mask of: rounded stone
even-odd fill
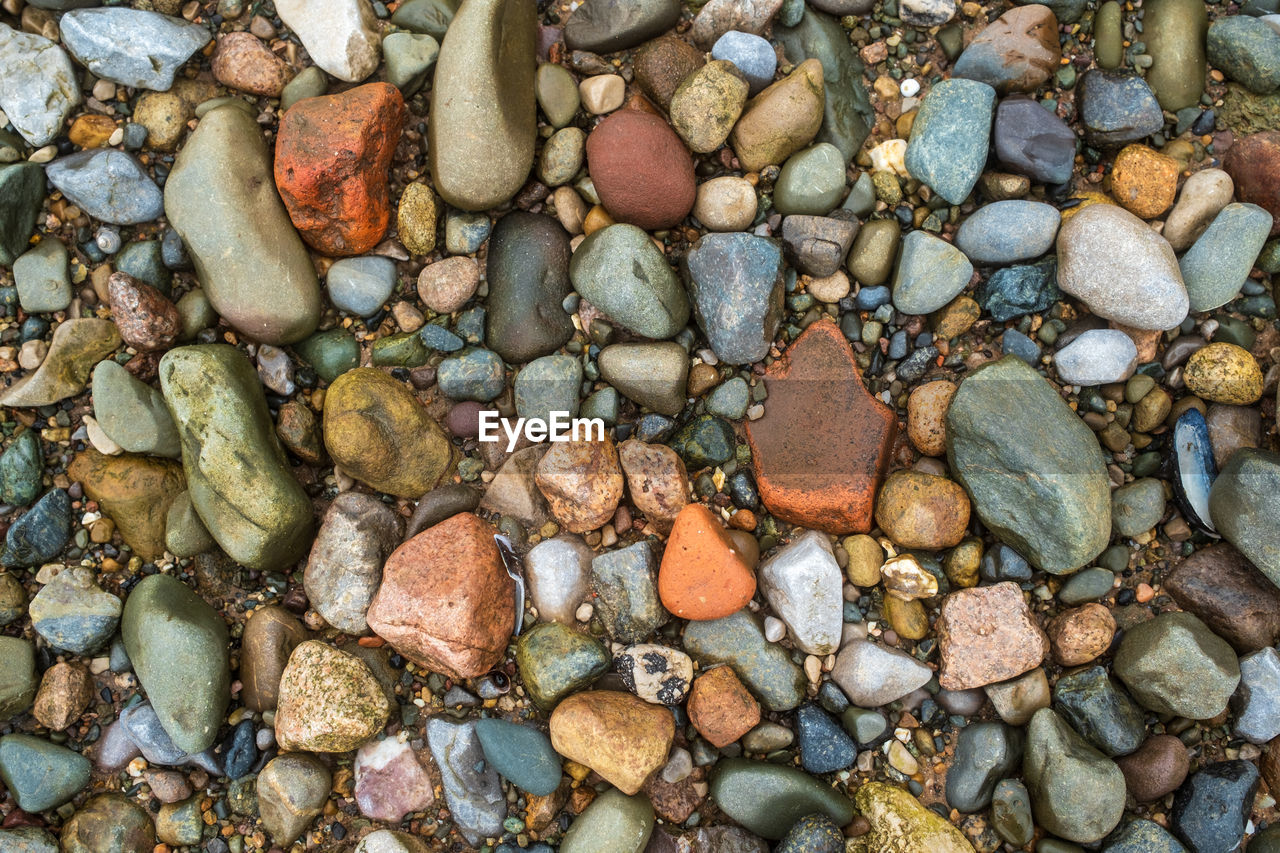
[[[1244,348],[1228,343],[1211,343],[1199,349],[1188,359],[1184,372],[1184,380],[1190,391],[1209,401],[1234,405],[1249,405],[1257,401],[1263,393],[1263,374],[1255,358]]]
[[[892,541],[901,547],[937,550],[954,546],[964,538],[969,519],[970,510],[968,496],[960,485],[943,477],[912,470],[899,470],[887,477],[877,498],[875,515],[877,524]]]
[[[678,224],[692,209],[696,195],[696,184],[691,157],[678,136],[663,120],[649,113],[627,110],[610,115],[594,128],[587,138],[586,149],[588,168],[601,202],[616,220],[650,230],[668,228]]]

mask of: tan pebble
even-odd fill
[[[626,83],[621,76],[614,74],[605,74],[584,79],[579,85],[579,92],[583,106],[589,112],[595,115],[604,114],[620,108],[625,98]]]
[[[1246,350],[1236,345],[1227,343],[1212,343],[1191,354],[1184,371],[1184,381],[1191,392],[1209,401],[1235,405],[1250,405],[1261,397],[1264,385],[1264,377],[1256,359]]]
[[[924,384],[913,390],[908,399],[908,436],[912,443],[920,452],[929,456],[943,456],[946,451],[946,439],[945,418],[952,399],[958,387],[950,381],[941,380]]]

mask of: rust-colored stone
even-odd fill
[[[275,154],[274,178],[290,217],[305,241],[315,250],[330,255],[357,255],[372,249],[385,234],[390,216],[388,170],[404,124],[406,110],[399,90],[387,83],[369,83],[338,94],[305,99],[292,106],[281,119]]]
[[[691,503],[682,510],[676,520],[664,552],[659,572],[658,589],[663,605],[677,617],[694,620],[712,620],[725,617],[745,607],[756,591],[755,575],[738,552],[724,527],[712,512],[702,504]]]
[[[471,513],[461,513],[419,533],[399,547],[384,564],[382,583],[366,615],[370,628],[403,655],[424,667],[459,679],[481,676],[501,661],[515,622],[515,585],[504,566],[494,538],[495,528]]]
[[[965,690],[1012,679],[1039,666],[1050,649],[1048,638],[1034,620],[1017,584],[1007,581],[989,586],[960,590],[946,596],[935,625],[939,643],[941,665],[938,682],[946,690]]]
[[[1092,602],[1062,612],[1049,622],[1047,628],[1054,659],[1063,666],[1077,666],[1090,662],[1102,654],[1109,648],[1116,631],[1116,623],[1109,610],[1104,605]]]
[[[705,739],[718,749],[736,741],[757,725],[760,720],[760,706],[730,666],[717,666],[702,673],[693,683],[687,703],[687,708],[691,723]]]
[[[665,765],[674,737],[674,718],[668,708],[650,704],[630,693],[604,690],[578,693],[563,700],[550,718],[550,735],[553,747],[559,754],[590,768],[627,795],[635,795],[653,773]]]
[[[597,529],[612,519],[623,494],[624,479],[616,448],[611,438],[605,436],[603,440],[577,440],[553,443],[536,467],[535,484],[546,500],[555,518],[570,532],[583,533]]]
[[[1133,144],[1122,149],[1116,157],[1111,176],[1111,191],[1119,203],[1140,218],[1149,219],[1159,216],[1171,207],[1176,196],[1180,167],[1177,161],[1145,145]]]
[[[109,302],[112,314],[122,339],[129,345],[140,351],[155,351],[171,348],[181,331],[181,321],[176,305],[155,288],[121,272],[115,272],[108,279]]]
[[[605,118],[587,137],[586,150],[589,172],[604,206],[617,222],[631,223],[647,230],[669,228],[679,223],[692,209],[697,192],[692,157],[675,131],[660,117],[635,110],[620,110]]]
[[[812,324],[770,367],[764,379],[768,395],[764,416],[746,426],[761,498],[768,509],[782,521],[835,534],[868,532],[871,528],[875,493],[886,471],[897,430],[896,416],[889,408],[871,396],[863,384],[851,347],[835,323],[821,320]]]
[[[75,722],[86,709],[93,697],[94,688],[92,679],[86,669],[78,663],[58,662],[45,672],[31,712],[40,724],[52,731],[61,731]]]
[[[1223,158],[1223,167],[1233,180],[1238,201],[1258,205],[1272,214],[1273,220],[1270,236],[1280,235],[1280,131],[1273,130],[1253,134],[1236,141],[1227,151]]]

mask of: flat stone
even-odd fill
[[[1144,39],[1153,62],[1146,72],[1146,81],[1156,96],[1162,109],[1174,112],[1197,105],[1204,90],[1204,74],[1206,62],[1205,41],[1207,26],[1207,9],[1197,0],[1157,0],[1144,10]]]
[[[598,362],[602,378],[629,399],[644,407],[664,415],[675,416],[684,408],[686,397],[686,381],[689,369],[688,353],[679,344],[672,342],[654,343],[623,343],[610,345],[601,351]]]
[[[1230,176],[1223,170],[1210,168],[1195,172],[1183,183],[1177,202],[1166,218],[1162,234],[1174,249],[1179,252],[1187,250],[1208,227],[1220,211],[1231,203],[1235,185]]]
[[[1272,215],[1256,205],[1232,203],[1225,206],[1178,262],[1189,297],[1190,312],[1203,312],[1222,306],[1236,297],[1245,283],[1272,228]]]
[[[679,19],[681,10],[678,0],[593,0],[577,7],[564,25],[565,44],[572,50],[581,50],[604,54],[630,49],[659,36],[675,26]]]
[[[980,81],[992,86],[1001,95],[1017,92],[1033,92],[1058,71],[1061,55],[1057,36],[1058,22],[1050,8],[1037,4],[1012,7],[975,36],[955,63],[952,71],[955,76]]]
[[[71,303],[71,285],[68,270],[68,255],[65,247],[58,239],[46,239],[33,248],[25,252],[12,263],[14,282],[17,288],[19,303],[27,313],[45,313],[65,310]]]
[[[1102,666],[1093,666],[1061,676],[1054,688],[1054,709],[1073,729],[1104,754],[1113,757],[1132,753],[1141,745],[1146,733],[1144,713],[1130,697],[1109,676]]]
[[[835,559],[829,537],[816,531],[803,531],[761,564],[758,570],[761,589],[775,614],[787,625],[793,641],[805,653],[823,656],[834,653],[839,646],[843,624],[842,572]]]
[[[1217,531],[1275,584],[1280,578],[1280,530],[1274,522],[1269,507],[1274,495],[1275,484],[1280,480],[1280,458],[1273,453],[1258,449],[1242,449],[1235,453],[1214,481],[1209,498],[1210,511]]]
[[[483,747],[476,731],[477,721],[457,721],[437,715],[427,721],[426,730],[429,747],[442,776],[446,803],[463,837],[475,847],[482,839],[501,835],[507,807],[498,772],[484,761]]]
[[[298,37],[314,62],[326,72],[344,81],[358,83],[373,73],[381,59],[379,30],[373,8],[367,0],[323,0],[319,3],[309,0],[282,0],[275,8],[281,19]]]
[[[535,796],[551,796],[561,784],[561,762],[546,734],[530,725],[524,725],[497,718],[477,720],[476,732],[487,760],[498,772],[519,788]]]
[[[0,677],[0,719],[8,720],[26,711],[31,705],[37,690],[37,677],[35,671],[35,648],[33,643],[18,637],[0,637]]]
[[[1094,386],[1123,381],[1132,374],[1138,363],[1138,351],[1132,339],[1122,331],[1111,329],[1094,329],[1086,331],[1054,354],[1054,363],[1060,380],[1069,384],[1083,386]]]
[[[500,219],[490,236],[486,273],[488,285],[487,339],[491,347],[509,363],[522,363],[558,350],[572,335],[573,324],[561,305],[573,288],[569,279],[569,235],[550,218],[522,211],[513,211]]]
[[[737,675],[769,711],[783,712],[797,707],[804,697],[806,679],[802,670],[792,661],[784,648],[765,639],[761,618],[744,610],[719,620],[688,623],[683,634],[685,650],[704,666],[721,663],[729,664]],[[928,680],[927,674],[920,684]]]
[[[773,840],[781,839],[797,821],[809,814],[823,813],[841,827],[853,819],[853,803],[845,796],[814,777],[794,767],[730,757],[718,762],[711,781],[710,796],[725,814],[754,834]]]
[[[378,734],[388,719],[390,707],[385,694],[368,666],[358,657],[318,641],[308,640],[298,645],[290,656],[281,678],[275,722],[276,737],[282,749],[315,752],[346,752],[355,749]]]
[[[1252,652],[1275,644],[1280,638],[1280,591],[1239,552],[1229,544],[1219,543],[1199,550],[1176,566],[1164,579],[1164,588],[1181,608],[1196,615],[1216,634],[1226,640],[1240,653]]]
[[[834,323],[813,323],[768,369],[764,382],[769,395],[764,417],[748,423],[746,429],[762,501],[776,517],[791,523],[836,534],[869,531],[872,523],[874,493],[887,467],[889,451],[896,431],[896,416],[865,390],[849,344]],[[804,430],[794,429],[796,423],[807,424]]]
[[[1029,177],[1033,180],[1050,184],[1064,184],[1070,179],[1074,165],[1076,146],[1076,136],[1067,124],[1032,98],[1020,96],[1013,96],[1001,100],[996,109],[993,136],[993,144],[997,160],[1007,169]]]
[[[51,162],[45,168],[46,178],[70,201],[91,217],[116,225],[133,225],[152,221],[165,213],[162,193],[137,159],[125,152],[112,149],[98,149],[78,152]]]
[[[730,135],[730,143],[744,170],[756,171],[768,165],[780,163],[813,140],[822,126],[825,97],[823,86],[823,65],[816,59],[805,59],[786,77],[771,85],[748,102],[744,111]],[[712,0],[699,15],[704,14],[717,0]]]
[[[52,809],[70,800],[90,782],[91,763],[87,759],[65,747],[31,735],[14,733],[0,738],[0,781],[4,782],[20,809],[27,812],[34,813]]]
[[[261,712],[277,708],[281,677],[294,648],[307,638],[306,631],[296,617],[278,605],[255,608],[242,633],[239,679],[242,684],[241,698],[247,708]]]
[[[989,586],[954,591],[944,599],[935,627],[938,635],[941,663],[939,681],[945,689],[961,690],[984,686],[1013,678],[1039,666],[1049,651],[1048,639],[1033,619],[1017,584],[1008,581]]]
[[[126,452],[176,458],[180,457],[181,447],[175,424],[159,391],[140,381],[115,361],[106,358],[94,368],[92,376],[92,390],[95,414],[104,431]]]
[[[1165,124],[1160,107],[1148,84],[1135,74],[1124,70],[1107,70],[1096,68],[1085,73],[1078,82],[1077,93],[1081,121],[1087,141],[1096,146],[1117,147],[1141,140],[1161,130]]]
[[[960,730],[956,743],[954,760],[946,773],[946,798],[949,805],[964,813],[978,812],[989,806],[997,783],[1002,779],[1017,772],[1021,763],[1024,744],[1024,732],[995,722],[976,722]]]
[[[1280,89],[1280,34],[1259,19],[1245,15],[1215,20],[1208,30],[1206,40],[1206,54],[1213,66],[1257,94],[1267,94]]]
[[[876,708],[901,698],[925,685],[935,675],[931,669],[904,652],[897,649],[879,645],[868,640],[855,639],[841,648],[831,673],[832,680],[841,688],[853,704],[863,708]]]
[[[156,12],[120,7],[75,9],[61,16],[59,23],[62,42],[74,57],[97,77],[135,88],[166,91],[173,87],[175,73],[187,60],[210,41],[211,35],[206,26]]]
[[[959,248],[922,230],[910,231],[903,239],[893,286],[893,303],[898,310],[906,314],[928,314],[945,306],[968,285],[973,273],[973,266]]]
[[[110,639],[119,622],[122,606],[119,598],[104,591],[97,585],[92,571],[79,566],[66,568],[53,577],[31,600],[29,608],[33,629],[53,648],[66,650],[76,654],[87,654],[97,650]]]
[[[594,232],[580,244],[570,260],[569,273],[575,290],[620,325],[639,335],[655,339],[671,338],[688,322],[690,311],[688,299],[678,277],[662,253],[644,231],[634,225],[615,224]]]
[[[629,797],[617,790],[611,789],[595,799],[572,823],[559,848],[562,853],[642,853],[646,848],[654,828],[654,808],[644,796]]]
[[[1151,736],[1134,752],[1116,760],[1124,776],[1128,790],[1139,803],[1146,803],[1161,799],[1174,791],[1181,785],[1187,774],[1190,760],[1187,748],[1177,737],[1167,734]]]
[[[1053,247],[1060,220],[1059,212],[1050,205],[1040,202],[1020,200],[1005,200],[983,206],[962,223],[956,234],[956,244],[971,261],[985,265],[1005,264],[1038,258]]]

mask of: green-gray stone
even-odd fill
[[[1149,820],[1136,819],[1129,822],[1109,838],[1104,849],[1105,853],[1187,853],[1187,849],[1165,828]],[[1250,841],[1249,853],[1257,853],[1254,842]]]
[[[961,250],[954,245],[922,230],[913,230],[902,241],[898,266],[893,283],[892,301],[894,306],[904,313],[914,315],[931,313],[944,307],[967,286],[973,274],[973,265]]]
[[[841,150],[829,143],[820,143],[792,155],[783,165],[774,187],[773,201],[775,210],[784,215],[803,214],[824,216],[835,208],[845,193],[845,160]]]
[[[390,20],[392,24],[414,32],[428,34],[438,40],[443,39],[461,0],[408,0],[398,7]]]
[[[343,373],[359,366],[360,358],[360,347],[351,332],[339,327],[317,333],[293,346],[298,355],[312,366],[323,381],[331,383]]]
[[[27,604],[27,598],[25,590],[20,580],[12,573],[0,573],[0,627],[7,626],[22,617],[26,610]],[[0,683],[4,683],[4,676],[0,675]],[[0,717],[4,717],[4,712],[0,711]]]
[[[911,176],[927,184],[949,203],[962,204],[976,183],[986,163],[996,94],[991,86],[977,81],[952,78],[935,84],[920,106],[914,123],[905,157],[905,165]]]
[[[60,848],[57,839],[46,830],[39,827],[29,826],[21,826],[8,829],[0,829],[0,849],[17,853],[59,853]]]
[[[115,792],[95,796],[82,805],[63,826],[60,837],[62,853],[136,853],[153,849],[156,839],[151,818],[139,803]]]
[[[595,609],[609,636],[616,642],[630,644],[642,642],[670,620],[670,615],[661,602],[657,587],[658,562],[651,543],[644,541],[617,550],[603,552],[592,559],[590,580],[595,597]]]
[[[179,153],[164,188],[165,214],[185,243],[205,293],[215,310],[235,329],[262,343],[281,345],[301,341],[315,330],[321,310],[320,290],[312,262],[275,189],[271,162],[261,130],[252,116],[236,107],[219,107],[206,114]]]
[[[127,274],[155,288],[165,295],[170,296],[173,273],[164,265],[162,245],[159,240],[142,240],[130,242],[115,256],[113,263],[116,270]]]
[[[1188,293],[1191,312],[1203,312],[1222,306],[1238,295],[1266,241],[1272,226],[1272,215],[1258,205],[1233,203],[1222,209],[1178,263]]]
[[[1280,853],[1280,824],[1272,824],[1251,839],[1248,848],[1249,853]]]
[[[502,217],[494,228],[489,243],[486,272],[489,291],[486,320],[486,339],[491,347],[509,363],[519,364],[556,351],[573,336],[574,327],[562,304],[572,291],[568,273],[571,252],[569,236],[553,217],[514,210]],[[487,234],[488,222],[485,218],[484,227]]]
[[[34,407],[50,405],[82,392],[87,385],[94,365],[115,350],[122,343],[115,324],[109,320],[95,318],[67,319],[55,329],[46,358],[35,372],[19,380],[0,393],[0,405],[14,407]]]
[[[11,266],[19,255],[27,249],[29,239],[34,232],[37,217],[43,202],[45,190],[45,178],[43,169],[37,164],[25,162],[0,166],[0,266]]]
[[[1108,545],[1111,529],[1110,488],[1104,460],[1096,438],[1043,377],[1016,356],[1007,356],[975,371],[962,381],[947,414],[947,454],[951,469],[970,495],[977,514],[992,532],[1040,569],[1055,574],[1067,574],[1088,563]]]
[[[1115,763],[1091,746],[1051,709],[1042,708],[1032,717],[1028,730],[1023,769],[1024,780],[1030,793],[1037,822],[1048,831],[1065,839],[1082,843],[1091,843],[1102,838],[1116,826],[1124,811],[1126,791],[1123,775]]]
[[[182,453],[176,426],[160,392],[136,378],[117,362],[108,359],[99,363],[93,372],[92,389],[95,416],[105,433],[127,452],[178,458]]]
[[[814,141],[834,144],[840,150],[846,163],[854,158],[868,135],[875,118],[868,94],[862,80],[864,66],[851,47],[848,32],[832,17],[809,8],[795,26],[774,26],[773,37],[783,46],[788,59],[796,65],[809,58],[817,59],[823,67],[824,105],[823,124]]]
[[[418,367],[427,363],[430,355],[422,337],[416,332],[401,332],[375,339],[371,347],[371,362],[373,366]]]
[[[736,436],[731,425],[721,418],[707,414],[692,419],[673,436],[670,445],[682,458],[690,471],[722,465],[734,458],[736,451]]]
[[[719,762],[711,780],[710,797],[726,815],[754,834],[773,840],[782,839],[795,822],[809,814],[821,812],[843,827],[854,818],[853,805],[847,796],[795,767],[730,757]]]
[[[1225,709],[1240,680],[1238,660],[1230,645],[1211,631],[1202,621],[1190,613],[1177,611],[1163,613],[1150,620],[1131,627],[1125,632],[1114,658],[1114,673],[1143,707],[1161,714],[1176,715],[1198,720],[1214,717]]]
[[[627,796],[614,787],[595,799],[574,821],[559,846],[560,853],[643,853],[654,828],[654,809],[644,795]]]
[[[1241,15],[1217,18],[1209,28],[1206,39],[1207,57],[1212,66],[1222,71],[1227,77],[1240,83],[1256,94],[1266,94],[1280,89],[1280,34],[1259,19]]]
[[[245,356],[229,345],[214,344],[176,348],[165,355],[159,366],[161,387],[180,434],[183,464],[191,500],[210,533],[228,555],[246,567],[276,571],[296,563],[311,543],[312,511],[310,500],[294,477],[279,442],[256,371]]]
[[[868,172],[863,172],[859,175],[841,207],[859,217],[867,217],[874,209],[876,200],[874,187],[871,176]]]
[[[584,688],[609,669],[612,659],[604,647],[593,638],[557,622],[542,622],[523,633],[517,643],[516,662],[526,690],[535,703],[546,709],[553,708],[563,697]]]
[[[46,238],[35,247],[25,252],[13,262],[13,275],[18,294],[19,303],[26,313],[45,313],[65,310],[73,299],[68,268],[68,253],[61,241],[55,238]]]
[[[533,164],[536,124],[534,85],[537,22],[535,6],[524,0],[471,0],[460,7],[444,37],[437,63],[428,130],[430,169],[437,192],[451,205],[468,211],[486,210],[507,202],[523,185]]]
[[[176,303],[181,325],[179,340],[188,342],[195,338],[198,333],[216,323],[217,316],[204,292],[201,288],[196,287],[184,294]]]
[[[1115,0],[1109,0],[1100,6],[1094,21],[1094,53],[1098,66],[1105,69],[1117,69],[1123,64],[1123,54],[1122,9]]]
[[[575,250],[570,261],[569,272],[574,289],[618,324],[639,335],[654,339],[665,339],[673,336],[687,324],[690,316],[690,304],[679,277],[645,231],[631,224],[616,224],[594,231]]]
[[[1062,675],[1053,688],[1054,708],[1085,740],[1108,756],[1126,755],[1135,751],[1142,743],[1146,735],[1144,714],[1128,695],[1112,680],[1103,666],[1094,666]]]
[[[300,100],[325,94],[328,88],[328,81],[323,71],[317,66],[312,65],[306,68],[286,84],[282,93],[279,112],[283,113]]]
[[[0,738],[0,777],[22,810],[34,813],[54,808],[70,800],[90,782],[91,763],[83,756],[63,746],[54,744],[45,739],[25,734],[10,734]]]
[[[1070,576],[1060,589],[1058,595],[1059,600],[1066,605],[1073,606],[1100,599],[1112,590],[1114,583],[1115,575],[1107,569],[1096,567],[1083,570]]]
[[[856,853],[878,853],[891,850],[895,853],[969,853],[973,849],[962,833],[944,818],[926,808],[908,792],[896,786],[879,782],[870,782],[859,787],[854,799],[859,811],[871,824],[870,831],[856,840],[850,850]]]
[[[134,587],[125,604],[120,629],[132,666],[167,735],[176,747],[188,753],[199,753],[213,744],[230,698],[230,676],[228,664],[228,631],[220,615],[179,580],[169,575],[158,574],[146,577]]]
[[[392,33],[382,40],[382,46],[386,67],[387,81],[401,90],[405,96],[410,97],[418,91],[426,81],[439,53],[439,43],[432,35],[412,33]]]
[[[1174,112],[1197,105],[1204,89],[1206,62],[1204,42],[1207,26],[1206,4],[1200,0],[1150,0],[1143,5],[1143,39],[1146,44],[1146,52],[1154,60],[1146,74],[1146,80],[1163,109]]]
[[[488,762],[496,771],[518,788],[538,796],[550,796],[559,786],[562,778],[560,758],[554,749],[547,734],[531,725],[524,725],[497,718],[477,720],[476,733]]]
[[[27,429],[18,435],[0,457],[0,503],[16,506],[26,506],[33,502],[40,494],[43,456],[39,434],[35,429]]]
[[[1162,481],[1152,478],[1142,478],[1120,487],[1112,493],[1112,518],[1114,529],[1120,536],[1133,538],[1147,532],[1158,523],[1164,513],[1165,507],[1164,485]]]
[[[168,551],[178,557],[192,557],[210,550],[217,544],[200,518],[191,502],[190,493],[185,491],[174,498],[166,517],[165,534],[165,544]]]
[[[586,135],[581,129],[574,127],[567,127],[555,132],[545,143],[540,154],[538,175],[548,187],[557,187],[570,181],[582,166],[584,158]]]
[[[705,667],[712,664],[723,663],[729,664],[742,681],[769,711],[782,712],[796,708],[804,698],[807,681],[801,668],[793,662],[784,647],[767,641],[760,617],[743,610],[717,620],[689,622],[683,634],[685,650]]]
[[[582,363],[576,358],[566,355],[550,355],[532,361],[519,372],[513,384],[515,406],[518,416],[526,418],[538,418],[548,422],[552,412],[566,413],[569,418],[577,417],[579,405],[579,392],[583,379]]]
[[[26,640],[14,637],[0,636],[0,720],[8,720],[30,708],[38,685],[34,662],[34,646]]]
[[[1004,779],[997,783],[993,793],[991,810],[992,814],[991,822],[993,828],[1000,837],[1015,847],[1024,847],[1034,838],[1034,822],[1030,802],[1030,795],[1023,783],[1015,779]]]
[[[182,846],[195,846],[200,844],[204,825],[201,808],[202,796],[197,795],[180,802],[162,805],[156,816],[155,821],[157,835],[161,840],[173,845]]]
[[[897,222],[891,219],[875,219],[863,224],[855,238],[846,262],[846,267],[855,280],[865,286],[879,286],[888,281],[893,269],[901,239],[901,229]]]
[[[738,420],[745,416],[746,411],[750,403],[750,388],[742,377],[735,376],[714,389],[707,398],[707,410],[710,414],[733,420]]]
[[[540,65],[535,75],[536,99],[551,126],[558,129],[567,126],[573,119],[580,105],[580,93],[571,73],[561,65],[550,63]]]
[[[450,399],[488,402],[498,397],[506,387],[505,370],[502,360],[495,352],[479,347],[472,347],[464,350],[443,360],[438,367],[437,380],[440,392]]]
[[[1209,501],[1210,514],[1218,532],[1239,550],[1273,582],[1280,584],[1280,454],[1253,448],[1244,448],[1234,452],[1212,485]]]
[[[601,377],[623,395],[642,406],[664,415],[674,416],[684,408],[689,361],[688,355],[680,345],[673,342],[625,343],[608,346],[601,351],[598,360]]]

